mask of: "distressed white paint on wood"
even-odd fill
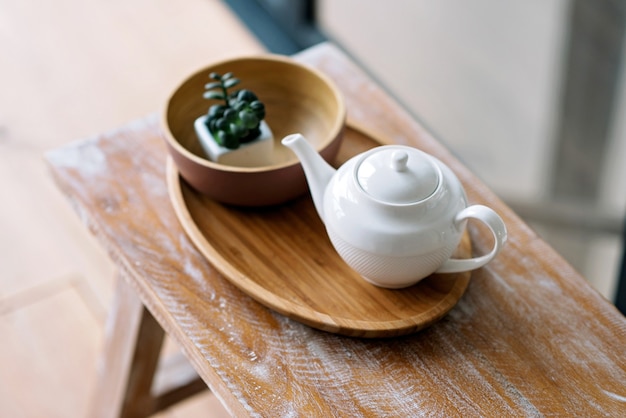
[[[336,49],[323,44],[297,57],[329,74],[345,92],[351,120],[400,143],[409,143],[436,155],[453,169],[465,185],[471,202],[489,205],[501,214],[510,230],[510,240],[500,255],[486,268],[476,271],[461,302],[442,320],[416,335],[386,340],[360,340],[317,331],[268,310],[230,285],[195,251],[182,230],[169,203],[165,188],[165,148],[154,116],[133,125],[54,152],[48,156],[58,183],[76,206],[84,220],[105,245],[150,310],[170,335],[179,342],[201,376],[234,414],[256,416],[526,416],[549,415],[569,416],[620,415],[626,406],[626,320],[475,177]],[[96,154],[94,147],[107,157],[96,168],[74,164],[74,157],[66,159],[64,153]],[[482,252],[490,246],[489,234],[470,224],[475,252]]]

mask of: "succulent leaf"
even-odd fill
[[[221,87],[221,82],[217,81],[213,82],[205,84],[205,89],[208,90],[214,89],[220,87]]]
[[[227,108],[223,105],[217,105],[217,104],[211,106],[207,114],[209,119],[213,119],[222,116],[224,111]]]
[[[239,118],[242,122],[243,124],[246,128],[251,129],[257,126],[259,122],[259,120],[255,114],[245,110],[240,112],[239,113]]]
[[[257,100],[258,100],[257,96],[252,92],[249,90],[243,89],[238,92],[237,96],[237,100],[242,101],[251,102]]]
[[[224,119],[225,119],[230,122],[233,122],[237,120],[237,113],[235,109],[229,108],[224,111]]]
[[[224,98],[223,94],[220,93],[216,91],[208,91],[203,94],[203,97],[207,99],[212,99],[223,100]]]
[[[224,82],[224,87],[228,89],[229,88],[234,87],[234,86],[239,84],[240,82],[240,80],[236,78],[230,78]]]

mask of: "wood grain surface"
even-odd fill
[[[168,189],[176,214],[188,236],[202,254],[231,282],[258,301],[284,315],[319,329],[344,335],[374,338],[404,335],[420,330],[438,320],[454,306],[463,294],[469,282],[471,272],[433,275],[406,289],[393,290],[376,287],[364,280],[344,262],[332,246],[309,194],[283,205],[261,209],[246,209],[222,205],[199,193],[185,183],[172,160],[168,158],[167,171]],[[336,162],[337,167],[353,156],[384,143],[359,130],[348,127]],[[454,258],[469,258],[471,251],[470,236],[466,233]]]
[[[200,375],[234,416],[319,416],[324,417],[407,416],[623,416],[626,409],[626,319],[419,124],[336,47],[324,43],[296,57],[322,70],[337,82],[346,97],[350,121],[382,134],[394,142],[412,145],[434,155],[450,166],[466,187],[470,203],[486,204],[501,214],[510,232],[507,245],[493,262],[473,273],[465,295],[443,319],[416,334],[388,339],[366,339],[347,337],[316,330],[268,309],[240,291],[213,268],[187,237],[170,204],[165,177],[166,152],[156,116],[148,117],[111,132],[51,152],[46,156],[58,184],[73,204],[80,217],[102,242],[152,315],[181,346]],[[469,228],[475,253],[485,252],[491,245],[489,233],[470,223]]]

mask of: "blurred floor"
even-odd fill
[[[232,55],[260,52],[264,49],[219,0],[190,0],[183,2],[136,0],[132,1],[62,0],[55,2],[24,1],[0,2],[0,50],[3,54],[0,69],[0,189],[4,192],[0,209],[0,336],[0,417],[86,417],[89,397],[93,395],[97,360],[102,344],[104,320],[112,298],[114,270],[111,263],[51,181],[42,158],[44,151],[74,140],[92,136],[158,110],[174,84],[191,71],[209,62]],[[176,407],[162,413],[164,417],[226,416],[215,396],[205,392]],[[168,350],[177,351],[170,340]]]

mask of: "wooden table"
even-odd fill
[[[414,335],[389,339],[357,339],[319,331],[277,314],[251,299],[218,274],[189,242],[170,204],[165,179],[166,154],[157,116],[150,116],[108,133],[49,152],[47,158],[56,181],[86,224],[101,241],[120,269],[115,303],[110,318],[99,389],[93,416],[125,414],[132,417],[157,410],[198,389],[197,381],[156,401],[149,391],[164,331],[177,341],[199,375],[234,416],[349,416],[626,416],[626,319],[606,300],[595,291],[565,261],[344,54],[330,44],[321,44],[296,56],[298,60],[317,67],[334,79],[346,96],[350,122],[386,136],[398,143],[413,145],[440,158],[454,170],[466,188],[470,202],[488,205],[501,214],[509,229],[509,242],[493,263],[473,273],[469,287],[459,303],[441,321]],[[482,252],[490,247],[489,233],[477,227],[469,226],[475,252]]]

